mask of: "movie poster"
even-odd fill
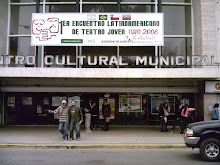
[[[99,119],[103,119],[102,110],[103,99],[107,99],[107,101],[110,105],[111,109],[111,112],[110,119],[115,119],[115,98],[113,97],[100,97],[99,100]]]
[[[22,97],[22,105],[32,105],[32,97]]]
[[[8,106],[11,107],[15,107],[15,97],[13,96],[8,96]]]
[[[49,97],[44,97],[44,105],[49,105]]]
[[[67,100],[66,96],[55,96],[53,97],[52,98],[52,106],[57,106],[57,107],[61,105],[62,105],[62,101],[65,100]]]
[[[80,96],[74,96],[72,97],[68,97],[68,106],[69,106],[73,105],[71,103],[72,100],[74,100],[77,106],[80,107]]]
[[[142,95],[120,95],[119,98],[119,112],[142,112]]]
[[[42,106],[41,105],[37,105],[37,113],[42,113]]]
[[[170,109],[169,115],[175,115],[175,98],[173,97],[152,97],[151,100],[151,114],[154,115],[159,115],[159,110],[160,104],[164,104],[166,102],[168,103],[169,111]]]

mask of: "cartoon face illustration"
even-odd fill
[[[59,19],[57,18],[48,18],[47,20],[49,27],[50,32],[53,33],[58,33],[59,31]]]
[[[46,22],[42,19],[37,19],[33,21],[32,26],[32,33],[36,35],[39,35],[41,32],[43,28],[43,26],[45,23]]]

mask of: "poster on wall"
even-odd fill
[[[42,106],[41,105],[37,105],[37,113],[42,113]]]
[[[44,105],[49,105],[49,97],[44,97]]]
[[[189,99],[182,99],[181,101],[181,105],[185,106],[183,105],[187,104],[189,105]]]
[[[15,107],[15,97],[13,96],[8,96],[8,106],[11,107]]]
[[[115,98],[113,97],[100,97],[99,100],[99,119],[103,119],[102,110],[103,99],[107,99],[107,101],[110,105],[111,109],[111,112],[110,119],[115,119]]]
[[[22,105],[32,105],[32,97],[22,97]]]
[[[75,101],[76,104],[79,108],[80,106],[80,96],[75,96],[71,97],[68,97],[68,106],[69,106],[73,105],[71,103],[72,100]]]
[[[173,97],[152,97],[151,100],[151,114],[154,115],[159,115],[159,110],[160,104],[164,104],[166,101],[168,104],[168,108],[169,106],[170,111],[169,115],[175,115],[175,98]]]
[[[119,98],[119,112],[142,112],[142,95],[120,95]]]
[[[65,96],[55,96],[53,97],[52,98],[52,106],[58,106],[62,105],[62,100],[67,100],[67,97]]]

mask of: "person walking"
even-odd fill
[[[167,127],[169,112],[170,114],[170,108],[168,102],[165,102],[164,105],[164,116],[165,114],[164,118],[166,125],[166,131],[168,131]]]
[[[220,104],[216,103],[213,108],[212,113],[212,117],[211,115],[212,120],[219,120],[219,110],[218,109],[219,105]]]
[[[69,108],[69,112],[70,124],[70,140],[73,140],[74,138],[73,129],[74,131],[74,126],[75,124],[76,132],[76,138],[79,142],[80,140],[80,126],[83,121],[83,115],[81,111],[80,107],[77,106],[74,100],[72,100],[71,103],[72,104]]]
[[[189,120],[188,122],[189,118],[188,120],[189,114],[191,111],[195,111],[195,108],[188,108],[189,105],[187,104],[184,105],[186,106],[182,109],[181,113],[182,123],[181,131],[180,134],[182,135],[183,134],[185,129],[187,127]]]
[[[92,99],[90,99],[88,103],[87,105],[86,103],[85,110],[85,131],[87,132],[91,132],[90,125],[91,127],[91,112],[95,105],[96,104],[92,104]]]
[[[164,105],[162,104],[160,104],[159,110],[160,124],[160,132],[167,132],[166,129],[166,125],[164,117],[165,117],[164,110]]]
[[[182,124],[181,113],[182,109],[182,105],[179,105],[178,109],[176,109],[175,114],[175,120],[173,124],[173,126],[171,132],[172,134],[174,132],[176,125],[179,125],[181,130]]]
[[[103,101],[102,108],[102,112],[104,120],[104,126],[103,131],[109,131],[109,125],[111,112],[111,108],[109,102],[108,104],[107,99],[104,99]]]
[[[68,141],[68,134],[65,132],[67,132],[68,116],[68,109],[66,100],[63,100],[62,102],[62,106],[60,106],[55,110],[49,110],[48,113],[52,113],[59,114],[59,130],[62,135],[62,139],[65,140],[67,139]]]

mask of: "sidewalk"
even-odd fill
[[[171,134],[170,131],[168,133],[164,133],[160,132],[158,126],[110,126],[110,131],[92,130],[92,132],[90,133],[84,131],[84,126],[81,127],[81,141],[74,140],[72,141],[68,140],[64,141],[61,139],[61,135],[58,130],[58,126],[7,126],[0,128],[0,148],[49,148],[186,148],[184,143],[183,136],[179,135],[180,129],[176,128],[174,133]],[[171,126],[167,128],[171,131]]]

